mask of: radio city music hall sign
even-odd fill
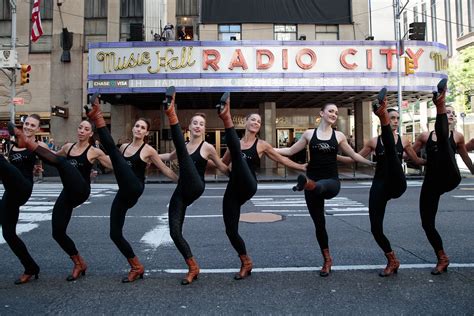
[[[396,71],[396,48],[391,46],[359,45],[291,46],[282,45],[265,47],[248,46],[228,47],[179,46],[173,47],[168,46],[146,47],[125,47],[89,48],[89,74],[97,75],[116,74],[201,73],[279,73],[330,72],[385,72]],[[413,59],[416,71],[431,72],[445,71],[445,67],[439,67],[441,61],[446,60],[446,49],[433,45],[413,45],[405,49],[404,55]]]

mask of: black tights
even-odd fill
[[[316,189],[309,191],[305,189],[305,198],[307,206],[315,227],[317,240],[321,250],[328,248],[328,235],[326,229],[325,222],[324,199],[331,199],[339,193],[340,189],[340,180],[333,178],[331,179],[323,179],[316,181]]]
[[[70,256],[77,255],[78,251],[74,243],[67,234],[66,231],[71,218],[73,209],[86,201],[90,194],[90,186],[87,182],[84,184],[78,179],[74,188],[67,188],[66,184],[63,182],[64,188],[57,199],[53,209],[52,218],[52,231],[53,237],[65,252]],[[74,195],[72,199],[70,195]]]
[[[453,149],[450,144],[449,137],[449,130],[447,114],[438,114],[436,118],[435,129],[437,140],[438,151],[436,156],[436,160],[432,163],[428,161],[428,166],[421,190],[420,197],[420,213],[422,226],[429,241],[435,252],[443,249],[443,245],[442,240],[435,226],[436,215],[438,210],[439,201],[441,195],[452,190],[458,186],[461,180],[460,174],[455,159],[455,155]]]
[[[195,200],[201,196],[205,188],[205,183],[200,176],[187,150],[182,132],[179,124],[171,125],[172,137],[176,152],[179,165],[179,177],[178,184],[171,198],[168,213],[170,234],[176,246],[184,258],[188,259],[193,256],[189,245],[183,236],[182,231],[183,224],[187,207],[192,204]]]
[[[70,162],[66,158],[55,155],[45,148],[39,147],[34,151],[43,161],[57,168],[63,185],[63,189],[60,194],[53,208],[52,217],[52,233],[53,237],[63,250],[70,256],[77,255],[78,252],[72,239],[67,235],[66,231],[71,218],[73,209],[86,201],[90,194],[90,184]]]
[[[238,233],[238,228],[240,216],[241,206],[253,196],[257,190],[257,181],[244,158],[242,156],[240,142],[234,127],[225,129],[225,137],[227,145],[231,155],[232,165],[232,170],[229,181],[224,194],[223,203],[223,216],[226,229],[226,233],[232,245],[239,255],[244,255],[247,253],[244,241]]]
[[[33,187],[32,181],[24,177],[18,169],[7,161],[1,154],[0,157],[0,176],[5,190],[0,205],[0,223],[2,227],[2,231],[3,237],[13,252],[19,259],[25,270],[25,274],[33,275],[39,273],[40,268],[30,255],[24,243],[16,234],[16,227],[19,216],[20,207],[27,202],[31,195]]]
[[[371,231],[377,243],[384,252],[388,253],[392,251],[390,243],[384,234],[383,229],[383,222],[387,203],[390,199],[394,199],[400,197],[405,192],[407,187],[405,175],[396,151],[395,143],[392,131],[390,125],[382,126],[382,133],[381,137],[384,145],[384,155],[383,159],[385,159],[383,167],[386,168],[381,173],[384,177],[374,177],[369,196],[369,215],[371,227]]]
[[[110,237],[115,244],[125,257],[130,259],[135,257],[132,247],[123,236],[123,228],[127,211],[136,204],[144,189],[144,184],[135,174],[116,146],[107,128],[107,127],[97,129],[101,142],[109,156],[111,160],[119,189],[112,203],[110,218]]]

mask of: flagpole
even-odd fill
[[[10,70],[12,71],[11,86],[11,93],[10,116],[10,120],[14,125],[15,123],[16,110],[15,108],[14,99],[16,95],[16,67],[14,67]],[[14,54],[16,55],[16,19],[16,0],[10,0],[12,19],[11,44],[11,48]]]

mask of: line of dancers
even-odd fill
[[[90,195],[90,172],[95,161],[113,169],[119,189],[112,203],[110,213],[110,237],[130,265],[130,271],[121,281],[128,284],[144,277],[144,267],[123,235],[126,214],[138,201],[144,190],[145,171],[148,164],[153,164],[166,176],[178,184],[170,199],[168,212],[170,235],[188,267],[188,272],[180,283],[187,286],[198,278],[200,268],[182,231],[187,207],[202,195],[205,189],[204,175],[207,168],[214,167],[230,177],[224,194],[222,208],[226,233],[241,262],[240,271],[233,277],[238,281],[251,275],[253,264],[239,230],[239,221],[242,205],[253,197],[258,189],[256,172],[262,156],[307,174],[298,176],[294,191],[303,191],[309,212],[314,223],[316,236],[324,260],[320,273],[323,278],[330,275],[333,261],[330,254],[324,207],[325,200],[334,198],[340,191],[337,162],[351,163],[355,161],[371,166],[376,164],[364,157],[373,152],[377,160],[375,173],[369,196],[369,216],[373,237],[387,258],[387,265],[379,275],[385,277],[398,273],[400,263],[383,231],[383,224],[386,206],[389,200],[398,198],[405,192],[407,185],[401,162],[404,153],[418,164],[427,166],[420,196],[420,214],[423,228],[437,258],[437,263],[431,273],[437,275],[447,271],[449,259],[444,250],[442,240],[434,225],[441,195],[456,188],[462,179],[454,157],[457,152],[474,175],[474,168],[467,152],[474,149],[474,139],[465,144],[463,135],[454,130],[455,117],[454,108],[445,105],[447,79],[442,79],[432,98],[437,110],[435,130],[420,134],[412,148],[410,141],[396,134],[399,117],[397,111],[387,109],[386,89],[381,89],[372,109],[381,122],[381,135],[372,139],[357,153],[349,145],[344,134],[332,128],[338,118],[338,107],[333,104],[325,104],[320,111],[321,120],[318,128],[307,130],[295,144],[288,148],[274,148],[258,136],[261,125],[261,115],[252,112],[245,119],[245,135],[239,139],[235,130],[230,111],[230,94],[225,92],[217,106],[217,112],[224,125],[227,150],[221,159],[212,145],[203,140],[207,118],[203,113],[196,113],[189,123],[190,141],[185,143],[175,107],[175,87],[167,88],[163,108],[169,120],[175,151],[160,155],[144,141],[151,127],[145,118],[138,119],[132,128],[133,140],[117,148],[106,126],[100,107],[98,94],[93,95],[90,100],[92,108],[85,107],[88,119],[78,125],[76,142],[66,144],[56,153],[49,150],[45,144],[35,141],[35,133],[39,130],[40,118],[35,114],[29,115],[20,129],[9,123],[9,131],[15,140],[8,152],[8,160],[0,154],[0,175],[5,191],[0,204],[0,222],[4,239],[23,265],[24,271],[14,284],[24,284],[39,277],[40,268],[16,233],[20,207],[26,203],[32,194],[36,157],[57,168],[64,187],[54,205],[52,216],[52,234],[54,239],[72,260],[74,268],[65,280],[73,281],[86,274],[87,264],[66,232],[74,209],[84,203]],[[309,146],[310,159],[308,164],[295,163],[287,157]],[[97,133],[108,155],[89,144],[94,133]],[[179,164],[179,177],[162,162],[176,159]],[[427,150],[426,160],[419,158],[416,153],[423,147]],[[339,149],[348,156],[338,156]]]

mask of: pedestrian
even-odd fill
[[[461,178],[455,157],[457,151],[470,171],[474,174],[474,168],[468,154],[466,149],[463,135],[453,129],[455,112],[453,107],[445,105],[445,101],[447,86],[447,79],[443,79],[437,84],[438,91],[433,92],[433,102],[436,106],[437,114],[435,124],[435,130],[430,132],[423,132],[417,139],[413,147],[417,152],[425,146],[427,158],[426,171],[420,194],[420,214],[422,225],[428,240],[433,248],[437,257],[437,264],[430,274],[437,275],[446,272],[449,264],[449,259],[444,250],[443,243],[440,235],[435,226],[437,212],[441,195],[454,189],[459,185]]]
[[[47,144],[49,149],[54,152],[58,150],[58,147],[56,146],[54,138],[49,138],[48,144]]]
[[[292,190],[304,191],[307,206],[310,214],[315,226],[317,239],[324,259],[324,263],[319,275],[323,277],[328,276],[331,270],[332,263],[332,259],[330,255],[328,243],[328,237],[325,225],[325,214],[324,207],[325,199],[332,199],[340,192],[340,181],[338,176],[337,161],[337,155],[339,148],[346,154],[356,161],[372,166],[373,163],[354,152],[343,133],[332,128],[336,122],[338,115],[338,109],[336,105],[332,104],[327,104],[322,107],[320,114],[321,119],[319,126],[315,129],[310,129],[304,132],[301,138],[292,146],[288,148],[283,148],[275,149],[281,154],[287,156],[291,156],[305,148],[308,144],[310,157],[306,173],[307,176],[301,175],[298,178],[298,183]]]
[[[184,26],[180,26],[178,27],[177,36],[177,40],[181,41],[186,39],[186,35]]]
[[[176,246],[184,258],[189,270],[186,276],[180,284],[186,285],[191,283],[197,278],[200,271],[199,267],[192,253],[189,245],[183,236],[182,231],[187,207],[200,197],[204,191],[205,187],[204,177],[208,160],[211,160],[218,169],[224,173],[228,173],[228,168],[221,160],[214,147],[203,139],[205,130],[206,119],[205,115],[201,113],[197,113],[192,117],[189,125],[190,137],[189,142],[185,143],[181,128],[175,110],[175,91],[174,87],[168,87],[166,95],[167,99],[164,101],[165,113],[169,119],[172,138],[174,145],[176,149],[172,153],[160,155],[163,160],[171,160],[178,159],[179,167],[179,177],[178,184],[170,200],[168,214],[170,234]]]
[[[88,121],[84,119],[79,125],[77,129],[77,142],[65,144],[57,153],[58,156],[63,156],[77,169],[87,185],[87,186],[64,187],[55,203],[52,214],[52,233],[53,237],[60,246],[70,257],[74,264],[72,272],[67,278],[67,281],[75,281],[80,275],[84,275],[87,269],[87,265],[85,261],[78,251],[73,241],[66,233],[68,225],[71,219],[73,209],[86,201],[89,197],[90,193],[91,171],[94,163],[98,162],[112,169],[112,165],[110,160],[103,151],[91,145],[91,139],[94,133],[92,124]],[[79,201],[74,202],[76,196],[83,196]]]
[[[384,88],[379,92],[377,100],[373,105],[374,113],[379,117],[381,125],[381,135],[370,139],[359,152],[361,156],[365,157],[374,152],[377,163],[373,180],[369,195],[369,216],[372,234],[379,247],[383,250],[388,262],[384,270],[378,274],[382,277],[386,277],[397,273],[400,263],[395,254],[388,239],[385,235],[383,229],[383,223],[388,200],[399,198],[406,191],[407,185],[405,174],[401,164],[404,151],[412,161],[418,165],[425,165],[425,160],[418,157],[413,149],[409,140],[397,134],[399,123],[399,113],[394,109],[387,109],[387,102],[386,98],[387,90]],[[352,162],[354,160],[347,158]]]
[[[16,228],[19,217],[20,207],[28,201],[31,196],[33,188],[33,171],[35,167],[36,156],[33,151],[15,146],[7,147],[8,160],[2,155],[0,155],[0,179],[4,187],[4,193],[0,202],[0,221],[3,237],[15,255],[17,256],[24,268],[24,272],[15,282],[16,285],[26,283],[32,278],[38,279],[40,268],[28,251],[24,243],[18,236],[16,232]],[[35,133],[39,131],[40,125],[40,117],[36,114],[31,114],[25,120],[22,129],[24,134],[31,142],[35,142]]]
[[[126,257],[131,269],[127,277],[121,279],[123,283],[133,282],[139,278],[143,278],[144,268],[135,254],[131,246],[124,237],[122,232],[127,211],[135,205],[142,194],[144,189],[145,175],[146,168],[148,163],[152,163],[166,176],[176,182],[177,178],[176,174],[163,163],[158,154],[152,147],[145,142],[145,138],[149,133],[149,122],[145,119],[141,118],[136,121],[132,129],[133,137],[132,142],[123,144],[119,150],[116,146],[108,130],[100,108],[98,95],[91,96],[92,111],[86,111],[87,115],[95,124],[102,144],[110,157],[119,189],[114,199],[111,207],[110,224],[110,236],[112,240],[124,256]]]
[[[218,106],[218,114],[224,123],[225,131],[225,139],[228,148],[224,155],[222,160],[226,165],[232,163],[229,181],[223,199],[223,216],[226,229],[226,233],[232,245],[237,252],[241,261],[241,270],[233,277],[237,280],[245,278],[250,275],[253,265],[251,258],[248,256],[245,244],[238,231],[241,207],[246,201],[250,200],[257,190],[257,183],[256,170],[260,165],[260,160],[263,155],[290,168],[302,171],[306,171],[306,164],[298,164],[285,157],[277,153],[269,143],[257,137],[261,126],[261,118],[259,114],[253,113],[246,116],[245,123],[245,135],[239,140],[233,124],[230,112],[230,100],[229,93],[225,93],[222,97]]]

